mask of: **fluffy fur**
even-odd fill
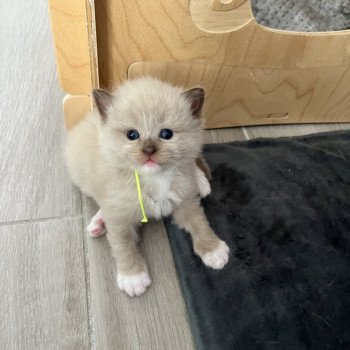
[[[146,263],[139,250],[137,229],[142,217],[136,189],[134,174],[135,169],[139,172],[145,209],[148,217],[158,219],[171,214],[178,226],[185,229],[191,234],[195,253],[199,255],[205,264],[213,268],[221,268],[227,263],[229,251],[226,244],[217,237],[210,227],[201,206],[198,194],[207,195],[210,191],[210,186],[202,171],[206,165],[200,155],[202,143],[202,133],[200,113],[205,93],[200,89],[184,90],[151,78],[143,78],[124,83],[112,94],[99,90],[94,93],[97,108],[69,132],[66,147],[66,156],[68,168],[73,182],[86,194],[95,199],[101,209],[93,219],[88,229],[89,233],[95,237],[104,233],[104,223],[108,232],[107,236],[117,263],[119,287],[132,296],[142,294],[151,283]],[[167,128],[173,130],[173,136],[169,139],[160,139],[160,130]],[[140,137],[135,140],[129,140],[126,133],[130,130],[138,130]]]

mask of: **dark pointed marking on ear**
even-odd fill
[[[102,89],[96,89],[92,91],[92,96],[93,94],[95,104],[104,122],[107,118],[107,113],[108,109],[111,104],[113,99],[113,95],[112,95],[108,92]]]
[[[205,94],[203,89],[201,88],[193,88],[182,93],[185,98],[190,101],[191,105],[191,111],[193,116],[197,118],[200,118],[201,114],[201,112],[204,100],[204,96]]]

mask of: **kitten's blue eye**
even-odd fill
[[[140,136],[137,130],[131,130],[127,131],[127,136],[129,140],[135,140],[139,138]]]
[[[172,138],[173,134],[173,131],[169,129],[162,129],[160,132],[159,136],[163,139],[164,139],[168,140]]]

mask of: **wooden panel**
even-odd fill
[[[30,224],[23,224],[0,227],[0,235],[1,239],[0,250],[1,261],[0,266],[0,349],[89,349],[84,262],[84,256],[81,232],[81,219],[76,220],[56,220]]]
[[[136,298],[131,298],[117,288],[115,263],[111,257],[109,245],[105,237],[95,238],[87,237],[91,294],[91,304],[93,316],[94,342],[97,349],[120,349],[127,350],[142,349],[146,350],[150,349],[185,350],[193,349],[193,343],[184,305],[168,241],[163,223],[148,223],[143,232],[143,238],[142,249],[148,261],[152,280],[152,285],[143,296]],[[87,222],[96,213],[97,207],[88,199],[85,205]]]
[[[240,29],[243,26],[254,20],[254,17],[251,8],[250,1],[240,0],[234,0],[230,3],[222,3],[221,0],[192,0],[190,3],[190,14],[196,26],[205,32],[220,33],[225,33]]]
[[[63,108],[65,119],[65,126],[67,130],[71,129],[73,126],[86,116],[88,112],[92,110],[92,105],[90,96],[86,96],[66,95],[63,101]]]
[[[227,11],[235,9],[240,6],[244,3],[248,1],[246,0],[211,0],[211,8],[218,11]]]
[[[350,67],[344,67],[305,69],[262,69],[244,68],[203,64],[179,63],[140,62],[132,64],[128,71],[129,78],[145,75],[160,77],[164,80],[188,87],[199,85],[205,88],[206,98],[203,113],[205,120],[205,128],[216,128],[232,126],[268,124],[330,122],[350,121]]]
[[[258,90],[267,78],[266,86],[272,81],[276,84],[269,93],[253,91],[251,100],[237,98],[234,107],[231,97],[227,99],[227,88],[214,105],[222,104],[221,112],[217,107],[207,111],[215,114],[208,119],[207,127],[218,127],[240,125],[307,122],[330,122],[347,120],[343,113],[348,107],[349,79],[345,71],[350,65],[350,30],[325,33],[308,33],[286,32],[263,27],[257,24],[252,14],[249,1],[240,0],[228,1],[235,9],[228,11],[217,11],[212,8],[212,0],[163,0],[130,2],[109,0],[102,0],[96,3],[86,0],[77,2],[50,0],[51,15],[61,80],[64,89],[73,94],[87,95],[98,83],[94,14],[96,12],[100,85],[109,89],[127,78],[127,71],[134,62],[183,62],[222,67],[222,73],[211,68],[211,77],[223,86],[227,80],[214,75],[231,72],[238,75],[239,79],[252,72],[255,77],[246,76],[248,80],[259,78]],[[317,109],[316,104],[322,104],[331,88],[336,89],[322,111]],[[309,89],[318,90],[315,95],[309,90],[299,98],[305,84]],[[321,92],[329,78],[334,75],[324,94]],[[217,0],[220,8],[226,10],[230,5],[223,5]],[[296,71],[300,69],[320,69],[316,71]],[[286,87],[285,99],[279,99]],[[247,92],[250,85],[243,81],[247,89],[241,90]],[[279,119],[287,113],[289,118]],[[295,85],[286,88],[290,81]],[[258,106],[264,110],[258,114]],[[334,88],[339,83],[343,88]],[[308,97],[311,104],[306,106]],[[286,106],[291,111],[285,113]],[[270,119],[263,116],[270,115]],[[334,67],[333,71],[327,69]]]
[[[87,95],[94,87],[98,86],[96,43],[94,23],[94,10],[93,1],[83,0],[76,1],[66,0],[49,0],[49,6],[52,31],[55,44],[58,70],[60,82],[63,89],[68,93],[78,95]]]
[[[0,144],[0,222],[73,215],[81,212],[80,195],[71,183],[63,163],[63,143],[64,137],[61,104],[63,96],[57,80],[55,60],[46,1],[29,0],[24,2],[1,2],[0,10],[0,45],[2,54],[0,56],[0,126],[1,133]]]
[[[217,33],[214,29],[200,30],[190,14],[190,0],[165,0],[143,1],[101,0],[96,3],[96,12],[100,82],[105,87],[109,87],[127,78],[127,70],[132,63],[144,61],[167,62],[178,61],[257,68],[280,68],[284,69],[350,66],[350,31],[345,31],[325,33],[307,33],[285,32],[262,27],[253,20],[239,30],[227,29],[225,33]],[[239,8],[232,11],[231,21],[235,21],[239,16]],[[218,15],[227,15],[227,11],[216,11]],[[210,10],[210,0],[205,0],[208,4]],[[213,22],[219,22],[219,18]]]

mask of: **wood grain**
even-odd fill
[[[221,99],[207,102],[209,113],[212,109],[214,113],[206,127],[220,127],[241,125],[308,122],[329,122],[350,120],[343,112],[347,110],[350,91],[350,76],[347,70],[350,66],[350,30],[325,33],[304,33],[280,31],[258,25],[253,17],[249,1],[234,0],[223,6],[227,9],[231,4],[236,7],[229,11],[216,11],[210,7],[211,0],[158,0],[151,2],[130,2],[103,0],[96,3],[87,0],[78,2],[50,0],[51,19],[62,86],[70,93],[78,95],[87,95],[93,87],[101,86],[110,88],[126,79],[129,67],[137,61],[148,65],[155,62],[173,65],[176,74],[183,67],[177,63],[201,64],[211,71],[208,83],[226,85],[228,75],[232,84],[237,73],[243,81],[245,94],[249,88],[249,82],[259,75],[257,85],[258,91],[249,92],[251,99],[242,102],[235,97],[227,96],[229,89],[225,89],[226,94],[221,94]],[[310,110],[305,107],[311,92],[299,99],[299,91],[294,91],[296,85],[299,90],[306,85],[308,89],[319,92],[312,96],[313,103],[322,105],[324,100],[322,93],[325,86],[328,94],[323,111]],[[276,86],[267,94],[260,90],[260,85],[270,84],[272,79]],[[192,74],[192,80],[201,80],[201,74],[197,69]],[[286,100],[278,98],[290,84],[293,91],[287,88]],[[96,35],[98,39],[98,61],[96,53]],[[224,106],[220,113],[216,113],[220,104]],[[67,115],[66,124],[73,124],[77,118],[71,123]],[[261,116],[256,113],[263,105]],[[281,107],[286,107],[291,112],[285,112]],[[96,14],[96,34],[95,30],[94,14]],[[275,118],[285,114],[288,118]],[[160,79],[164,77],[160,70]]]
[[[234,0],[230,2],[222,3],[221,0],[190,0],[190,14],[196,26],[201,30],[205,32],[221,33],[225,33],[240,29],[245,25],[254,20],[250,1],[240,0]]]
[[[152,223],[146,224],[142,236],[143,241],[142,248],[148,262],[152,279],[152,285],[143,296],[136,298],[131,298],[117,288],[115,263],[111,255],[109,246],[105,236],[96,239],[89,237],[87,239],[91,293],[91,306],[93,317],[94,340],[96,349],[116,349],[127,350],[142,349],[146,350],[153,349],[165,349],[169,350],[188,349],[193,349],[193,344],[186,313],[168,241],[163,223]],[[87,223],[96,212],[97,208],[91,200],[87,199],[85,203]]]
[[[250,68],[280,68],[284,69],[350,66],[350,31],[344,31],[324,33],[303,33],[279,31],[263,27],[257,24],[254,19],[238,30],[228,29],[222,33],[218,33],[214,30],[200,30],[190,11],[193,1],[185,0],[174,1],[168,0],[142,1],[127,2],[110,0],[96,1],[96,16],[98,47],[100,82],[104,87],[109,87],[126,79],[129,66],[135,62],[173,62],[177,61],[218,65],[229,65]],[[231,16],[232,22],[240,18],[239,10],[233,10]],[[220,15],[224,15],[228,11],[213,11]],[[210,8],[209,1],[206,8]],[[214,23],[218,22],[217,18]]]
[[[1,132],[0,145],[0,222],[73,215],[81,212],[79,192],[72,186],[63,163],[63,150],[62,143],[64,136],[61,103],[63,96],[58,83],[51,35],[49,25],[46,2],[33,0],[19,3],[0,2],[0,46],[1,50],[0,61],[0,128]]]
[[[190,87],[197,85],[204,87],[206,98],[203,111],[204,119],[204,127],[209,128],[217,128],[234,126],[269,124],[312,123],[350,121],[350,92],[346,85],[350,83],[350,67],[302,69],[257,69],[189,63],[138,62],[131,65],[128,72],[129,78],[147,75],[158,77],[175,84]]]
[[[89,94],[92,89],[98,86],[97,54],[96,56],[97,45],[95,37],[95,29],[93,25],[94,15],[94,10],[93,1],[85,0],[76,1],[64,0],[49,0],[49,5],[51,25],[56,51],[57,64],[60,82],[63,89],[69,94],[84,95]]]
[[[89,345],[86,299],[84,263],[84,255],[81,232],[81,219],[73,220],[55,220],[36,223],[1,226],[0,231],[1,242],[0,247],[1,260],[0,265],[0,349],[88,349]]]
[[[211,0],[211,2],[210,7],[215,10],[220,11],[227,11],[235,9],[240,6],[248,0]]]
[[[236,0],[232,3],[239,6],[229,11],[217,11],[210,8],[211,0],[156,0],[151,2],[102,0],[95,4],[86,0],[74,4],[68,1],[50,0],[53,30],[60,72],[69,82],[64,81],[63,86],[78,95],[87,95],[93,86],[101,85],[105,88],[111,88],[128,78],[135,62],[146,65],[145,73],[153,73],[149,65],[160,64],[157,75],[162,79],[166,77],[171,66],[175,77],[180,74],[184,64],[192,65],[191,81],[205,80],[208,85],[213,85],[212,96],[207,103],[207,127],[223,127],[240,125],[312,122],[323,122],[348,121],[350,117],[346,113],[349,107],[350,83],[350,30],[324,33],[314,33],[286,32],[263,27],[255,22],[249,1]],[[93,16],[94,10],[96,15],[96,32],[95,36]],[[98,64],[96,57],[96,34],[98,41]],[[187,77],[180,82],[185,85]],[[241,85],[236,87],[237,79]],[[199,68],[202,64],[206,71]]]

